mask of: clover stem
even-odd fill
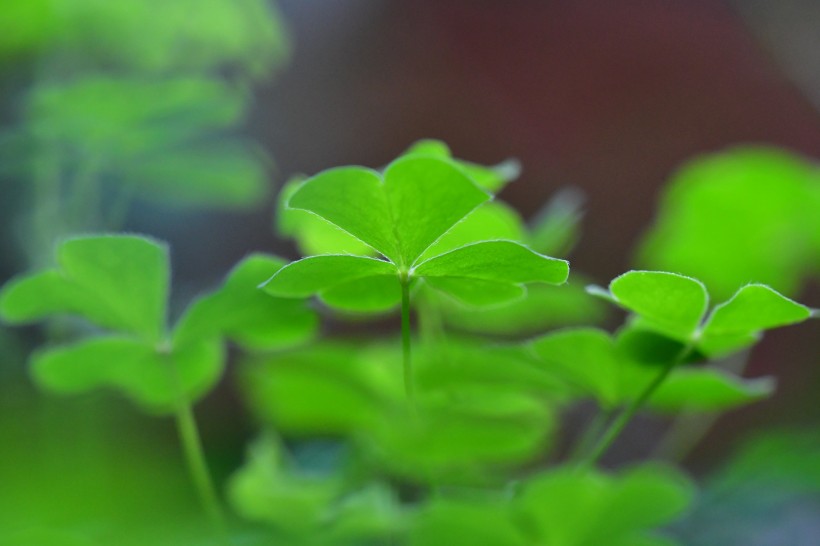
[[[706,435],[718,419],[720,415],[716,413],[706,415],[694,411],[690,408],[684,408],[674,419],[666,433],[660,440],[652,454],[653,458],[662,459],[677,462],[683,461],[693,449]],[[738,376],[742,376],[748,362],[749,351],[745,350],[727,359],[721,368]]]
[[[44,157],[40,157],[35,163],[33,178],[32,239],[34,243],[25,247],[31,249],[30,266],[43,267],[51,265],[52,259],[52,249],[59,232],[64,227],[59,214],[59,165],[52,153]]]
[[[664,364],[660,372],[644,389],[618,416],[609,426],[598,441],[594,448],[581,460],[578,466],[579,469],[586,469],[594,465],[615,441],[634,416],[650,398],[657,389],[666,379],[674,368],[685,360],[692,350],[694,346],[690,342],[673,358]]]
[[[401,302],[401,323],[404,383],[406,396],[411,405],[415,406],[415,389],[411,355],[411,338],[409,280],[406,275],[402,275],[400,279],[402,299]]]
[[[101,212],[101,189],[99,183],[99,177],[97,161],[92,158],[87,158],[80,166],[76,172],[69,205],[69,229],[73,232],[81,232],[99,227],[97,223]]]
[[[417,303],[417,315],[419,335],[422,343],[426,345],[431,345],[441,341],[444,331],[440,308],[436,299],[439,296],[427,292],[424,296],[421,301]]]
[[[578,439],[576,444],[571,449],[569,456],[569,461],[577,461],[588,451],[595,440],[603,431],[613,415],[612,409],[602,409],[597,413],[585,428]]]
[[[206,461],[200,435],[191,404],[185,395],[176,365],[169,359],[170,368],[176,385],[178,397],[175,415],[178,435],[182,445],[187,466],[201,503],[215,530],[223,539],[226,544],[230,544],[225,515],[217,495]]]

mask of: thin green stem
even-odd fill
[[[417,305],[417,315],[419,335],[422,343],[426,345],[432,345],[436,344],[442,340],[444,336],[444,327],[438,300],[437,299],[438,295],[427,292],[422,300]]]
[[[593,418],[589,424],[582,433],[574,446],[571,450],[569,456],[570,463],[578,462],[581,458],[591,447],[596,438],[600,436],[607,424],[611,419],[614,412],[610,409],[600,410]]]
[[[657,389],[666,379],[674,368],[686,359],[692,349],[692,343],[685,346],[676,356],[664,364],[660,372],[644,389],[618,416],[608,427],[595,446],[581,461],[578,466],[581,469],[586,469],[594,465],[615,441],[634,416],[650,398]]]
[[[411,335],[410,312],[409,280],[406,276],[402,276],[401,281],[401,292],[402,296],[401,309],[401,324],[403,359],[403,368],[405,392],[408,400],[415,407],[415,389],[411,355]]]
[[[33,244],[24,246],[31,249],[30,266],[41,267],[51,265],[52,257],[52,248],[59,232],[62,228],[62,222],[58,214],[59,210],[59,165],[53,154],[46,153],[35,162],[33,174],[33,182],[32,225],[31,231]]]
[[[69,204],[69,215],[70,229],[74,232],[81,232],[90,229],[96,229],[101,210],[100,200],[102,188],[100,188],[97,161],[92,158],[85,158],[75,174]]]
[[[177,386],[178,398],[175,416],[178,434],[181,442],[190,476],[194,484],[203,508],[217,533],[223,540],[225,544],[230,544],[229,535],[227,529],[227,520],[219,499],[207,465],[198,428],[191,404],[184,394],[176,365],[169,359],[169,364]]]
[[[671,425],[656,447],[653,452],[653,458],[663,459],[678,462],[683,461],[708,433],[720,416],[718,413],[704,414],[684,408],[681,412],[673,421]],[[739,376],[743,375],[748,362],[749,351],[747,350],[734,355],[725,361],[721,368]]]

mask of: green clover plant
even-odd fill
[[[662,415],[717,414],[764,399],[774,392],[774,377],[748,378],[725,362],[745,354],[770,329],[801,323],[819,314],[760,282],[734,283],[729,295],[717,275],[701,280],[668,271],[628,271],[603,287],[584,284],[563,259],[579,237],[580,202],[576,193],[561,192],[529,225],[512,207],[491,197],[519,174],[514,161],[489,168],[459,159],[440,141],[421,140],[381,170],[345,166],[287,183],[280,196],[277,226],[308,257],[289,263],[269,255],[251,254],[235,266],[220,287],[195,299],[171,323],[169,249],[151,238],[129,235],[82,236],[61,241],[54,264],[14,278],[0,290],[0,318],[11,325],[42,322],[63,332],[31,355],[31,374],[37,384],[55,393],[80,393],[102,388],[117,390],[148,414],[173,415],[192,480],[224,543],[347,546],[354,544],[560,546],[667,546],[679,543],[662,529],[692,505],[695,486],[677,470],[659,463],[641,463],[606,473],[595,466],[640,410]],[[250,525],[230,529],[206,463],[192,407],[212,390],[225,372],[228,342],[241,350],[237,380],[242,398],[261,430],[249,447],[245,464],[228,478],[228,506]],[[113,121],[87,127],[70,107],[52,129],[71,126],[85,136],[72,145],[94,149],[105,145],[122,165],[155,155],[174,164],[174,156],[159,152],[168,143],[179,153],[200,142],[187,123],[154,142],[154,114],[189,104],[183,88],[163,101],[112,107]],[[400,337],[314,340],[319,320],[307,299],[314,296],[345,319],[401,309]],[[126,171],[148,195],[197,194],[196,172],[172,189],[148,163]],[[590,399],[599,409],[585,431],[567,441],[559,427],[562,415]],[[191,117],[202,128],[220,129],[237,111],[213,94],[215,110],[192,108]],[[608,302],[627,312],[623,325],[612,333],[595,326]],[[74,95],[81,105],[110,83],[97,82]],[[205,180],[201,200],[225,198],[220,189]],[[411,347],[411,314],[416,311],[420,343]],[[132,122],[133,133],[113,138],[124,121]],[[188,91],[197,96],[206,89],[194,83]],[[13,540],[31,535],[12,530]],[[723,301],[713,306],[710,291]]]
[[[432,155],[412,153],[394,161],[381,172],[359,167],[345,167],[328,170],[306,181],[289,197],[288,207],[312,213],[337,227],[378,253],[382,259],[367,255],[327,254],[309,257],[290,264],[276,273],[262,286],[268,293],[282,297],[303,297],[315,295],[328,304],[350,309],[370,309],[401,305],[405,387],[409,399],[414,397],[413,376],[410,358],[410,290],[421,283],[467,304],[490,305],[517,299],[524,295],[524,283],[564,283],[568,275],[568,262],[541,255],[514,241],[496,240],[473,242],[440,252],[429,252],[447,233],[479,206],[490,200],[491,195],[476,185],[464,169],[454,162]]]
[[[629,395],[631,400],[625,410],[617,416],[584,461],[586,465],[594,463],[620,433],[636,412],[655,395],[670,374],[691,358],[701,360],[724,356],[754,344],[765,330],[798,323],[817,315],[816,311],[793,301],[764,285],[752,284],[741,287],[730,300],[713,307],[708,313],[709,298],[705,286],[698,280],[674,273],[653,271],[630,271],[613,280],[607,289],[592,285],[589,291],[631,312],[630,322],[619,332],[616,343],[627,358],[640,362],[649,352],[649,360],[661,369],[640,390]],[[732,398],[730,392],[719,393],[734,388],[751,397],[767,393],[770,389],[766,383],[732,385],[730,379],[700,374],[699,378],[690,374],[683,379],[684,387],[670,383],[668,388],[687,394],[691,388],[691,403],[698,405],[698,397]],[[709,388],[698,392],[692,387]],[[610,377],[617,367],[610,366]],[[609,385],[618,387],[614,379]]]
[[[208,393],[221,377],[225,364],[224,342],[230,340],[253,350],[272,350],[296,345],[312,337],[317,325],[315,314],[300,301],[260,298],[254,286],[284,265],[279,259],[262,255],[249,256],[233,270],[222,288],[193,302],[172,330],[166,326],[170,276],[169,254],[165,245],[144,237],[116,235],[72,238],[60,244],[57,255],[57,266],[22,276],[9,282],[0,293],[0,317],[12,325],[35,322],[63,315],[81,318],[92,330],[88,336],[61,346],[43,348],[31,357],[33,379],[45,389],[59,393],[78,393],[105,387],[116,388],[149,414],[174,414],[190,472],[209,514],[219,526],[224,518],[208,472],[191,405]]]

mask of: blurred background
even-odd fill
[[[782,148],[812,163],[820,154],[820,4],[809,0],[664,1],[364,1],[174,1],[155,6],[140,0],[18,0],[3,7],[0,16],[0,167],[1,281],[49,259],[51,234],[109,228],[148,234],[171,243],[175,300],[179,306],[215,283],[247,252],[262,250],[295,260],[299,250],[272,230],[276,191],[290,177],[340,165],[383,166],[420,138],[447,141],[455,156],[486,165],[517,157],[523,173],[499,195],[529,219],[561,188],[574,187],[584,196],[581,235],[570,257],[572,266],[601,284],[638,264],[638,246],[655,219],[663,188],[690,159],[750,144]],[[15,513],[46,503],[19,480],[59,483],[52,501],[70,503],[78,488],[93,483],[100,500],[113,491],[137,491],[157,504],[187,492],[175,470],[176,448],[172,423],[139,417],[124,404],[105,396],[104,440],[90,432],[88,443],[68,434],[66,423],[82,423],[83,404],[98,408],[99,400],[56,399],[46,403],[26,379],[25,355],[42,337],[36,329],[3,330],[0,409],[0,476],[19,488],[0,486],[0,506]],[[722,417],[684,461],[698,477],[714,476],[756,431],[787,428],[802,438],[820,425],[820,348],[817,322],[773,332],[754,350],[747,368],[749,376],[773,374],[780,380],[776,396]],[[222,478],[238,465],[255,425],[247,416],[229,375],[216,393],[198,407],[206,445]],[[60,227],[49,227],[26,213],[40,198],[44,179],[79,189],[81,197],[40,204],[40,215],[60,216]],[[782,513],[783,525],[820,536],[816,489],[809,499]],[[790,284],[792,297],[820,308],[816,253],[804,276]],[[122,469],[123,460],[141,467],[168,485],[166,492],[144,492]],[[47,428],[78,447],[72,454],[30,432]],[[83,469],[86,454],[106,450],[107,468]],[[99,218],[82,195],[95,195],[108,213]],[[702,530],[721,522],[704,508]],[[690,534],[691,544],[731,544]],[[69,516],[43,509],[54,522]],[[227,176],[236,182],[226,191],[219,182]],[[818,459],[802,471],[820,473]],[[117,441],[118,448],[92,444]]]

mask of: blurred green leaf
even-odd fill
[[[421,345],[416,352],[417,384],[425,391],[441,390],[456,394],[468,385],[476,385],[500,390],[507,389],[535,394],[545,397],[561,397],[564,393],[567,387],[551,373],[546,372],[540,368],[520,345],[491,345],[475,340],[465,340],[449,335],[446,340],[440,343],[426,343]]]
[[[420,511],[412,528],[410,540],[410,546],[438,546],[444,544],[468,544],[476,546],[523,546],[531,544],[514,522],[509,502],[505,500],[493,502],[485,500],[465,500],[436,498],[425,505]]]
[[[333,509],[333,515],[335,519],[329,532],[329,541],[345,546],[353,541],[357,543],[375,541],[397,541],[404,535],[407,517],[393,490],[383,484],[372,484],[363,489],[344,496]]]
[[[497,482],[502,475],[500,468],[529,460],[546,447],[554,427],[554,418],[545,405],[536,397],[509,390],[473,387],[462,389],[457,397],[430,396],[420,402],[418,412],[406,410],[397,414],[385,414],[382,422],[369,438],[371,452],[391,471],[412,480],[427,483]]]
[[[444,294],[453,298],[457,303],[471,307],[492,306],[503,305],[520,299],[526,295],[526,288],[521,285],[503,282],[490,281],[482,279],[451,277],[433,277],[425,280],[425,284]]]
[[[400,304],[401,297],[399,281],[396,275],[390,276],[372,276],[351,280],[334,286],[320,293],[319,297],[321,301],[334,308],[358,313],[363,312],[371,313],[391,310]]]
[[[226,140],[217,142],[193,146],[166,154],[161,154],[149,161],[135,161],[123,168],[120,178],[125,187],[133,187],[135,196],[177,206],[230,208],[252,208],[264,200],[267,194],[268,178],[262,156],[247,143],[237,140]]]
[[[221,376],[223,355],[219,341],[204,341],[167,353],[147,345],[143,341],[120,336],[107,336],[91,338],[69,345],[36,353],[32,358],[33,375],[38,383],[51,391],[69,394],[89,391],[101,387],[112,387],[120,390],[137,403],[152,411],[165,413],[175,411],[181,395],[188,400],[195,400],[211,389]]]
[[[205,4],[191,0],[169,0],[158,5],[151,5],[139,0],[120,0],[114,3],[103,0],[84,0],[68,2],[55,2],[52,8],[58,16],[58,25],[52,38],[53,56],[66,63],[91,67],[114,67],[124,71],[157,74],[230,70],[255,78],[263,77],[283,63],[289,54],[288,36],[274,4],[261,0],[212,0]]]
[[[493,193],[497,193],[510,182],[518,178],[521,168],[517,160],[509,159],[497,165],[488,167],[453,158],[452,154],[447,144],[441,141],[430,139],[415,142],[401,157],[417,156],[422,157],[432,157],[440,159],[449,160],[458,167],[479,186]]]
[[[78,315],[100,326],[129,332],[155,343],[161,339],[164,326],[169,278],[167,249],[164,245],[147,238],[122,235],[72,238],[60,245],[57,257],[59,267],[20,277],[6,285],[0,294],[0,312],[4,320],[15,323],[33,322],[55,314]]]
[[[68,173],[71,194],[81,191],[81,180],[74,180],[82,173],[96,184],[103,180],[113,186],[120,199],[140,198],[191,206],[247,207],[257,205],[267,192],[267,176],[264,155],[243,140],[226,134],[240,122],[246,107],[247,97],[220,82],[200,77],[182,77],[156,80],[138,77],[82,77],[70,83],[46,84],[36,87],[29,97],[26,119],[17,139],[28,143],[30,170],[34,170],[45,153],[58,157],[60,169]]]
[[[647,532],[677,518],[693,499],[693,486],[684,476],[670,468],[647,465],[613,476],[592,472],[578,472],[573,469],[559,468],[529,479],[516,503],[524,523],[531,529],[539,544],[547,546],[597,546],[603,544],[657,544]]]
[[[190,77],[162,80],[153,80],[136,77],[105,77],[97,76],[79,79],[75,82],[48,84],[35,88],[28,100],[26,130],[41,142],[53,144],[59,143],[79,154],[101,156],[113,162],[139,158],[144,159],[149,152],[167,154],[170,148],[201,139],[205,135],[226,129],[238,122],[244,113],[246,99],[242,94],[217,81],[204,78]]]
[[[623,401],[621,380],[622,364],[615,353],[613,340],[606,332],[593,328],[578,328],[558,331],[532,341],[532,348],[539,357],[545,371],[561,379],[578,394],[594,396],[603,408],[611,408]]]
[[[440,302],[440,310],[446,324],[461,331],[501,335],[530,335],[542,332],[551,327],[599,323],[604,317],[607,310],[602,302],[585,291],[583,282],[570,275],[568,283],[560,286],[536,284],[527,287],[527,293],[520,299],[504,305],[482,308]]]
[[[244,518],[255,521],[263,521],[273,525],[280,530],[297,536],[317,534],[326,508],[339,493],[340,485],[338,478],[300,474],[287,467],[282,452],[282,448],[275,439],[269,436],[262,436],[250,446],[247,463],[230,478],[228,496],[232,506]]]
[[[281,430],[295,435],[316,434],[353,434],[373,428],[381,421],[381,414],[401,399],[402,393],[396,359],[372,361],[362,357],[361,348],[351,345],[324,343],[300,350],[250,362],[243,372],[243,386],[254,412],[265,421],[273,423]]]
[[[768,398],[774,393],[776,382],[773,377],[764,377],[752,379],[744,379],[716,369],[680,369],[674,371],[647,402],[650,408],[657,411],[675,412],[680,410],[712,412],[724,411]],[[641,388],[648,382],[648,378],[642,382]],[[633,396],[638,396],[637,384]]]
[[[555,379],[561,380],[576,397],[593,397],[603,409],[613,409],[634,399],[654,380],[658,373],[657,367],[644,365],[666,362],[680,351],[680,344],[661,336],[654,336],[660,341],[674,344],[667,349],[656,343],[640,348],[649,355],[662,355],[648,362],[636,361],[634,349],[624,350],[622,336],[615,343],[606,332],[592,328],[563,329],[532,341],[532,347],[540,361],[539,367]],[[658,412],[673,412],[685,409],[696,411],[723,411],[758,401],[771,395],[775,385],[771,378],[745,379],[714,369],[705,368],[695,369],[679,367],[672,371],[647,402],[646,409]]]
[[[820,492],[820,467],[816,464],[820,453],[820,435],[816,429],[776,429],[762,432],[746,440],[738,450],[736,455],[712,481],[712,487],[726,491],[735,488],[745,489],[749,487],[764,488],[773,486],[814,493]]]
[[[310,339],[318,330],[318,319],[315,313],[309,309],[304,301],[271,297],[258,289],[258,285],[279,270],[285,264],[280,258],[254,253],[237,264],[229,274],[223,286],[215,292],[202,297],[189,306],[175,328],[174,343],[178,345],[193,341],[224,336],[247,349],[256,350],[277,349],[297,345]]]
[[[646,235],[639,251],[638,262],[647,267],[681,272],[703,280],[713,295],[721,299],[729,298],[741,285],[749,282],[764,283],[788,295],[795,295],[804,279],[820,270],[820,174],[815,163],[784,150],[762,147],[743,147],[697,158],[684,165],[672,178],[662,198],[655,225]]]
[[[616,332],[616,347],[619,353],[629,360],[645,365],[662,366],[682,356],[686,343],[660,333],[638,317],[634,317]],[[688,355],[684,358],[683,363],[701,362],[708,357],[697,348],[693,348],[688,351]]]
[[[338,545],[356,544],[396,537],[402,533],[404,514],[394,494],[383,484],[373,483],[356,490],[348,491],[340,473],[322,474],[310,473],[297,467],[292,460],[286,459],[278,442],[269,435],[263,435],[251,445],[247,462],[229,481],[229,497],[232,505],[246,519],[272,524],[280,535],[279,539],[289,544]]]
[[[581,206],[583,200],[579,191],[571,188],[558,191],[546,204],[531,223],[531,227],[526,241],[529,246],[540,253],[556,256],[565,256],[580,238]]]
[[[3,7],[3,17],[0,21],[0,59],[22,55],[38,52],[44,47],[53,31],[57,20],[51,5],[53,0],[7,0]]]

